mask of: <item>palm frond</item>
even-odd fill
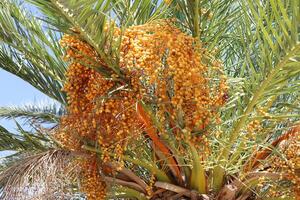
[[[26,121],[25,122],[43,123],[47,123],[56,124],[59,122],[61,116],[65,114],[66,113],[65,108],[54,103],[50,104],[44,104],[39,105],[33,104],[29,104],[22,106],[14,106],[0,107],[0,118],[11,119],[19,118]]]
[[[300,6],[298,1],[291,1],[285,4],[281,1],[272,2],[268,1],[248,1],[239,4],[245,14],[241,16],[241,20],[242,34],[240,35],[241,41],[244,45],[243,50],[244,54],[242,62],[237,65],[239,70],[235,69],[235,76],[249,78],[245,79],[244,90],[245,96],[239,97],[242,103],[232,109],[230,115],[233,119],[231,125],[233,128],[229,133],[229,138],[226,142],[225,148],[222,147],[222,153],[220,157],[224,165],[230,154],[231,148],[235,146],[236,142],[245,126],[251,117],[256,116],[264,108],[267,113],[277,110],[276,114],[290,121],[299,119],[299,111],[294,109],[286,109],[282,107],[280,109],[276,109],[277,103],[283,99],[290,104],[296,103],[300,89],[299,85],[300,69],[300,45],[299,41],[300,31],[300,20],[299,13],[294,10],[299,10]],[[224,169],[219,165],[215,171],[215,177],[216,185],[220,185],[223,180],[224,173]],[[287,115],[287,111],[294,114],[294,118],[289,117],[292,115]],[[238,107],[240,112],[236,112]],[[266,120],[271,119],[266,116]],[[277,120],[277,127],[279,125]]]
[[[70,152],[62,150],[51,150],[22,158],[0,174],[1,194],[1,199],[37,199],[54,199],[59,197],[73,194],[72,188],[73,189],[72,185],[76,174],[71,163],[72,155]]]
[[[12,133],[6,129],[2,126],[0,126],[0,151],[6,151],[8,150],[18,152],[33,151],[40,151],[51,148],[56,146],[56,143],[53,143],[52,139],[49,135],[45,135],[40,132],[29,132],[24,130],[18,122],[16,122],[17,129],[19,134],[16,134]]]
[[[146,0],[136,1],[126,0],[124,1],[112,0],[113,8],[113,12],[116,16],[121,26],[127,27],[127,26],[144,24],[151,21],[167,17],[169,14],[170,9],[168,7],[164,2],[165,1],[153,0]]]
[[[63,32],[72,32],[80,36],[84,40],[88,42],[95,50],[109,67],[113,70],[119,75],[121,75],[120,68],[119,70],[117,57],[118,51],[117,51],[119,42],[114,42],[113,35],[114,23],[110,17],[112,8],[111,5],[111,1],[101,1],[95,0],[87,1],[83,0],[77,1],[71,0],[67,1],[53,0],[49,0],[45,1],[43,0],[33,1],[29,0],[29,2],[39,7],[45,15],[45,20],[49,23],[54,25],[54,27]],[[107,31],[104,31],[105,27],[111,27],[111,30]],[[59,17],[62,20],[58,20]]]
[[[26,149],[26,145],[24,145],[22,140],[17,136],[11,133],[6,129],[4,127],[0,126],[0,133],[1,137],[0,138],[0,149],[3,150],[16,150],[21,149],[25,147]]]
[[[241,9],[237,5],[237,0],[225,0],[215,1],[203,0],[199,1],[179,0],[171,0],[172,15],[177,18],[182,28],[194,35],[198,35],[201,40],[206,47],[210,50],[214,48],[218,49],[218,52],[227,52],[229,45],[230,40],[232,42],[238,38],[231,37],[228,33],[232,31],[241,14]]]
[[[62,51],[58,44],[59,34],[42,27],[41,23],[29,13],[25,11],[22,7],[11,1],[4,1],[0,3],[1,10],[0,11],[0,67],[5,70],[19,77],[32,85],[43,93],[63,104],[67,103],[65,95],[61,90],[65,78],[64,74],[66,69],[66,63],[61,59]]]
[[[247,4],[243,4],[244,8],[247,8],[248,19],[253,22],[252,26],[254,26],[250,45],[253,49],[249,48],[245,49],[246,55],[244,64],[240,67],[245,67],[245,70],[241,70],[242,73],[248,73],[240,76],[251,76],[251,80],[245,86],[246,91],[249,95],[249,99],[244,98],[245,104],[244,103],[245,108],[240,119],[237,123],[229,141],[236,139],[236,133],[240,130],[251,113],[260,106],[264,106],[269,99],[273,97],[277,98],[285,96],[286,100],[292,100],[294,95],[300,90],[299,83],[300,51],[299,34],[300,22],[299,13],[289,11],[295,6],[299,8],[299,5],[293,5],[297,3],[292,1],[289,4],[285,5],[281,11],[281,17],[276,16],[276,12],[277,7],[273,7],[270,5],[262,7],[261,3],[249,1]],[[290,33],[286,35],[284,27],[293,25],[292,24],[298,28],[291,29]],[[268,13],[275,13],[275,17],[271,14],[267,16]],[[284,18],[284,16],[289,16],[288,18]],[[257,17],[261,15],[262,17]]]

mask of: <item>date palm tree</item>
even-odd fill
[[[0,107],[0,118],[21,119],[32,128],[29,132],[16,121],[18,133],[12,133],[0,125],[0,151],[10,150],[15,153],[2,160],[0,178],[2,199],[218,199],[230,200],[263,199],[299,199],[300,193],[299,159],[300,147],[299,129],[300,21],[300,0],[128,0],[2,0],[0,4],[0,68],[24,80],[55,101],[50,105],[27,105],[23,107]],[[181,91],[195,91],[187,95]]]

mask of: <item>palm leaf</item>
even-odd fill
[[[268,101],[272,98],[276,100],[282,98],[286,98],[287,102],[292,103],[295,96],[299,95],[300,87],[297,87],[300,73],[300,55],[299,32],[300,23],[299,12],[292,11],[296,8],[299,10],[299,1],[294,1],[284,4],[280,1],[273,2],[265,1],[249,1],[240,4],[244,14],[241,21],[243,27],[249,27],[245,29],[243,35],[245,47],[244,52],[244,62],[239,64],[241,68],[239,76],[244,77],[250,77],[245,84],[245,91],[248,95],[242,98],[244,104],[240,104],[242,113],[238,113],[238,120],[233,123],[234,128],[230,131],[229,139],[226,141],[227,145],[222,151],[220,158],[221,162],[215,169],[214,186],[219,189],[223,181],[224,173],[224,166],[230,154],[231,149],[234,145],[239,137],[241,131],[251,116],[255,115],[260,106],[266,106]],[[267,107],[274,109],[275,104]],[[293,88],[293,94],[290,89],[291,85]],[[286,29],[290,30],[288,33]],[[299,117],[296,116],[295,120]]]
[[[72,158],[72,154],[70,152],[62,150],[51,150],[29,156],[24,157],[16,162],[11,166],[1,172],[0,177],[0,183],[2,187],[1,199],[28,199],[41,198],[45,199],[61,197],[59,196],[68,194],[66,191],[72,192],[71,184],[73,184],[72,180],[74,179],[74,171],[70,170],[71,165],[70,164]]]
[[[192,159],[193,163],[192,164],[193,168],[191,174],[191,178],[190,183],[192,188],[196,190],[200,193],[202,194],[206,194],[207,192],[207,186],[205,172],[204,168],[201,162],[200,158],[196,149],[191,143],[190,146],[190,150],[192,155]]]
[[[117,74],[122,78],[122,75],[118,66],[118,49],[119,41],[114,43],[113,37],[114,21],[109,22],[110,16],[112,8],[111,5],[111,1],[104,1],[92,0],[88,1],[82,0],[70,0],[66,1],[54,0],[46,0],[48,1],[40,0],[35,1],[29,0],[27,1],[39,7],[45,15],[45,21],[51,24],[60,31],[69,33],[74,30],[73,34],[75,33],[90,44],[109,67]],[[109,27],[109,31],[104,31],[105,26]],[[60,18],[60,20],[56,19]]]
[[[63,104],[67,103],[65,95],[61,90],[65,78],[64,73],[65,73],[66,65],[61,59],[62,51],[58,44],[59,35],[52,31],[42,28],[42,24],[29,14],[20,6],[10,1],[5,1],[0,3],[1,10],[0,11],[0,67],[5,70],[21,78],[48,96]]]
[[[163,2],[165,1],[154,0],[150,0],[132,1],[128,0],[122,1],[114,0],[112,1],[113,7],[113,12],[116,16],[119,21],[121,26],[125,27],[133,25],[139,25],[147,23],[154,20],[164,18],[168,16],[169,12],[168,6]]]
[[[0,107],[0,118],[11,119],[19,118],[23,120],[25,120],[25,122],[46,123],[57,124],[59,121],[61,116],[66,113],[66,112],[63,106],[59,106],[54,103],[47,105],[37,105],[31,104],[25,105],[21,107],[11,106],[4,107]]]
[[[18,135],[10,132],[6,129],[4,127],[0,126],[0,151],[5,151],[10,150],[18,152],[25,151],[35,151],[44,150],[48,146],[50,145],[45,143],[50,140],[45,137],[47,136],[38,136],[34,134],[27,132],[21,128],[21,127],[18,123],[17,125],[18,127],[20,132],[22,133]],[[42,144],[41,141],[45,141]]]

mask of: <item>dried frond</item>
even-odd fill
[[[76,175],[76,171],[71,161],[73,156],[70,152],[62,150],[49,150],[49,151],[26,157],[20,160],[4,171],[0,175],[0,182],[3,186],[2,188],[1,199],[5,200],[18,199],[28,200],[37,199],[57,199],[56,197],[61,198],[69,193],[72,193],[73,185]]]

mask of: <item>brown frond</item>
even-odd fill
[[[73,156],[71,152],[63,150],[51,150],[27,157],[20,160],[0,174],[0,182],[2,186],[2,190],[1,199],[5,200],[18,199],[28,200],[35,199],[57,199],[56,197],[60,198],[71,193],[72,187],[70,187],[75,177],[76,171],[71,161]]]

